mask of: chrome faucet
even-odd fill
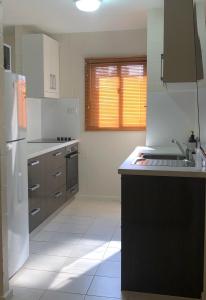
[[[183,148],[179,141],[178,141],[174,139],[173,138],[171,142],[177,145],[184,157],[185,156],[186,158],[186,152]]]
[[[182,146],[179,141],[178,141],[174,139],[173,138],[171,142],[177,145],[180,150],[182,154],[186,159],[186,160],[190,161],[194,161],[193,154],[191,150],[187,147],[185,151]]]

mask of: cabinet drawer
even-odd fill
[[[66,153],[65,148],[62,148],[55,151],[48,153],[46,157],[47,163],[47,168],[48,172],[50,172],[57,169],[62,166],[66,164],[66,160],[65,155]]]
[[[29,198],[29,232],[33,231],[36,227],[40,225],[42,221],[42,202],[41,198],[36,197],[33,197]]]
[[[58,188],[63,186],[66,185],[66,166],[64,163],[64,165],[48,174],[46,180],[46,194],[49,195],[53,192],[57,190]]]
[[[66,186],[63,186],[61,187],[47,197],[44,198],[43,205],[43,209],[44,213],[43,218],[45,219],[60,207],[61,207],[66,200]]]
[[[42,175],[44,168],[45,163],[44,161],[44,157],[42,156],[38,157],[36,157],[28,161],[28,182],[29,188],[33,187],[36,185],[40,185],[40,189],[42,190],[44,184],[43,183],[44,176],[42,176]]]

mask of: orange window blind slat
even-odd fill
[[[146,58],[130,58],[125,59],[86,59],[86,83],[85,88],[86,92],[85,111],[85,120],[86,130],[144,130],[146,127],[146,116],[147,94],[147,83]]]

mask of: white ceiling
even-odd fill
[[[163,5],[163,0],[103,0],[101,7],[97,12],[89,13],[84,13],[77,10],[73,0],[3,0],[4,6],[4,25],[32,25],[40,28],[45,31],[53,33],[80,32],[106,31],[117,30],[124,30],[142,28],[146,28],[146,13],[147,9]]]

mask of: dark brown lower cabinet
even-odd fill
[[[66,200],[66,167],[65,148],[62,149],[28,160],[28,175],[29,197],[29,231],[32,231],[38,226],[48,217],[64,204]]]
[[[203,290],[204,243],[205,215],[205,179],[193,178],[185,178],[146,176],[122,175],[122,276],[121,278],[122,290],[126,290],[140,292],[194,298],[201,298],[201,294]]]
[[[67,187],[63,186],[56,191],[49,195],[48,195],[44,198],[43,207],[43,220],[44,220],[57,210],[60,207],[65,203],[66,197],[66,188]]]

